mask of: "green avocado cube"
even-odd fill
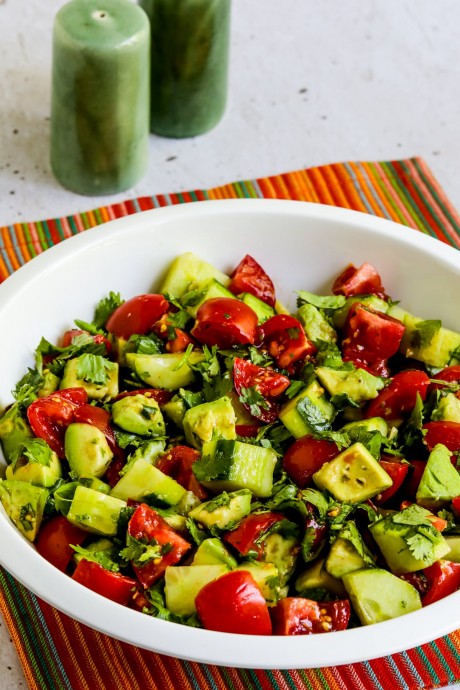
[[[369,529],[389,567],[392,572],[397,575],[424,569],[445,556],[449,552],[450,548],[444,537],[432,524],[429,519],[431,512],[415,503],[402,510],[388,515],[370,525]]]
[[[0,500],[6,513],[11,520],[28,541],[33,542],[38,534],[43,517],[45,507],[49,493],[47,489],[43,487],[34,485],[24,481],[10,480],[0,481]]]
[[[42,486],[48,488],[53,486],[58,480],[62,478],[62,470],[61,463],[57,455],[48,445],[45,441],[39,438],[26,438],[18,447],[18,455],[6,469],[5,473],[6,479],[11,480],[25,481],[38,486]]]
[[[453,393],[450,392],[441,398],[430,416],[433,421],[450,421],[460,423],[460,399]]]
[[[333,497],[342,502],[349,503],[358,503],[373,497],[393,485],[392,480],[378,462],[365,447],[362,443],[356,442],[332,460],[326,463],[313,476],[313,481],[320,490],[327,490]]]
[[[361,368],[347,369],[338,369],[327,367],[316,367],[315,373],[323,386],[331,396],[336,396],[345,395],[353,402],[359,404],[365,401],[373,399],[377,397],[378,393],[384,386],[384,382],[382,378],[373,375]]]
[[[204,354],[200,351],[194,351],[186,359],[183,353],[150,354],[130,353],[126,353],[126,362],[128,367],[135,372],[138,377],[145,383],[153,388],[160,388],[168,390],[175,390],[186,387],[192,383],[195,379],[195,374],[189,364],[193,365],[204,360]]]
[[[75,387],[81,387],[85,389],[90,399],[102,401],[107,401],[115,398],[118,394],[118,364],[109,361],[101,356],[88,355],[84,355],[68,360],[65,366],[60,385],[60,390]],[[86,370],[83,366],[86,357],[97,357],[105,363],[104,374],[106,378],[103,383],[97,383],[91,380],[89,377],[85,378],[81,376],[81,369]]]
[[[209,528],[221,530],[226,530],[234,528],[240,521],[250,513],[251,505],[251,492],[247,489],[242,490],[229,493],[223,492],[211,500],[201,503],[190,511],[189,516],[202,525]]]
[[[320,558],[313,563],[309,568],[301,573],[297,578],[295,582],[295,591],[301,596],[307,598],[313,598],[309,595],[315,591],[320,592],[324,591],[335,595],[340,598],[346,597],[346,591],[341,579],[331,576],[327,571],[325,567],[325,558]]]
[[[438,510],[454,498],[460,495],[460,476],[457,470],[452,464],[451,459],[452,453],[442,444],[437,444],[433,449],[430,454],[422,475],[416,494],[416,502],[429,510]]]
[[[237,561],[230,553],[222,541],[217,537],[212,537],[206,539],[199,545],[192,561],[192,565],[209,565],[224,564],[230,569],[234,569],[237,565]]]
[[[165,435],[166,429],[162,413],[158,402],[152,398],[142,394],[128,395],[113,403],[111,411],[114,423],[122,429],[130,433],[152,437]]]
[[[236,417],[234,409],[229,398],[225,396],[213,401],[194,406],[186,411],[183,420],[183,426],[186,438],[189,443],[196,448],[201,448],[203,443],[211,441],[214,436],[230,439],[236,438],[236,433],[235,429]]]
[[[0,419],[0,442],[7,462],[10,463],[16,458],[19,445],[24,441],[28,439],[33,438],[33,434],[26,420],[22,417],[19,405],[15,403],[8,408]]]
[[[424,320],[409,313],[395,304],[388,310],[388,314],[401,321],[406,328],[400,344],[400,351],[407,357],[419,360],[432,367],[443,368],[449,364],[455,364],[460,363],[460,358],[451,357],[453,353],[459,351],[460,345],[460,333],[445,328],[438,322]]]
[[[341,530],[331,546],[325,562],[325,568],[327,572],[335,578],[341,578],[346,574],[352,571],[371,567],[375,567],[375,561],[365,544],[353,520],[349,520]]]
[[[351,600],[354,609],[363,625],[369,625],[398,617],[422,608],[420,596],[416,589],[409,583],[385,570],[377,568],[373,569],[357,570],[343,576],[343,582]]]
[[[66,430],[64,439],[65,449],[65,454],[71,470],[78,476],[89,475],[100,478],[104,475],[110,464],[113,458],[113,453],[109,446],[105,436],[103,432],[93,425],[85,423],[71,423]]]

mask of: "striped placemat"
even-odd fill
[[[425,690],[460,681],[460,631],[417,648],[368,662],[331,668],[279,671],[245,670],[197,664],[144,651],[96,632],[60,613],[31,593],[0,567],[0,607],[19,655],[29,685],[32,690],[354,690]],[[45,221],[16,224],[0,228],[0,282],[27,261],[65,238],[112,219],[166,205],[214,199],[243,197],[293,199],[339,206],[377,215],[417,229],[455,247],[460,249],[460,218],[424,161],[418,158],[387,162],[353,162],[328,165],[261,178],[236,182],[211,189],[139,198],[73,215]]]

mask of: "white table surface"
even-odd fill
[[[234,0],[229,105],[224,119],[215,130],[197,139],[175,140],[151,136],[149,169],[143,180],[126,193],[110,197],[82,197],[63,190],[51,175],[48,151],[52,20],[64,0],[0,0],[0,226],[19,221],[28,221],[74,213],[135,196],[210,187],[227,182],[344,160],[386,160],[417,155],[424,157],[458,210],[460,205],[460,0],[267,0]],[[0,626],[0,690],[14,690],[27,685],[3,622]]]

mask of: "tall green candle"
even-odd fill
[[[132,186],[141,178],[147,165],[149,126],[149,87],[150,31],[148,19],[144,11],[130,0],[72,0],[59,10],[55,18],[53,33],[53,59],[51,125],[51,163],[54,174],[63,186],[75,192],[86,195],[98,195],[120,192]]]
[[[140,6],[144,8],[150,18],[152,44],[151,55],[151,131],[160,135],[179,138],[193,136],[206,132],[217,124],[225,111],[227,92],[231,0],[139,0]]]

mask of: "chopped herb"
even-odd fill
[[[256,417],[260,415],[262,409],[269,409],[269,404],[262,394],[258,390],[256,387],[241,387],[241,393],[239,396],[239,400],[242,404],[247,405],[251,414]]]
[[[346,302],[346,297],[342,295],[332,296],[322,296],[311,293],[307,291],[297,291],[298,296],[297,301],[297,305],[299,308],[302,304],[307,303],[311,304],[316,307],[322,309],[330,309],[335,310],[344,306]]]
[[[102,356],[101,355],[87,354],[83,354],[78,358],[77,375],[78,378],[87,382],[101,385],[107,382],[111,372],[114,368],[114,364]]]
[[[439,320],[425,320],[417,323],[411,338],[411,346],[414,348],[420,348],[429,346],[433,338],[438,332],[442,326],[442,322]]]

